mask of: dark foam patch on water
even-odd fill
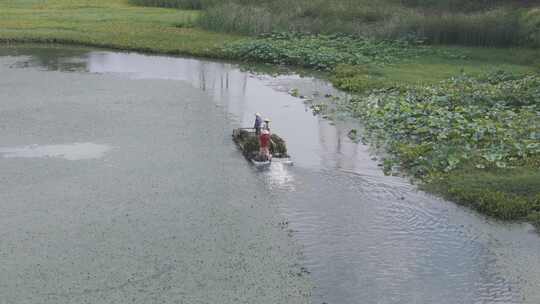
[[[73,143],[75,144],[53,145],[32,145],[20,147],[10,147],[6,148],[0,147],[0,156],[6,158],[62,158],[68,160],[78,160],[97,159],[103,157],[111,148],[106,145],[100,145],[92,143]]]

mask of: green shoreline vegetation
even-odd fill
[[[423,187],[486,214],[507,220],[529,220],[540,228],[540,48],[540,5],[535,1],[485,0],[481,1],[451,0],[386,0],[382,1],[352,0],[300,0],[292,2],[283,0],[100,0],[0,1],[0,41],[6,43],[30,42],[71,44],[167,54],[179,54],[302,67],[323,71],[336,86],[355,95],[350,101],[336,101],[339,108],[361,119],[366,129],[365,139],[388,150],[390,156],[383,162],[387,171],[397,167],[422,181]]]
[[[213,33],[193,26],[193,20],[197,19],[200,12],[171,9],[138,7],[130,5],[126,1],[118,0],[107,1],[103,0],[94,1],[86,0],[53,0],[47,1],[29,0],[19,1],[0,1],[0,41],[5,43],[24,42],[71,44],[154,53],[191,55],[218,58],[222,58],[223,54],[220,49],[226,43],[238,40],[241,36],[233,34]]]

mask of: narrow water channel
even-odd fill
[[[0,63],[13,71],[36,70],[62,74],[65,80],[82,81],[81,75],[90,74],[140,84],[141,79],[157,85],[162,82],[198,90],[207,100],[190,96],[189,107],[197,107],[211,100],[215,109],[225,116],[228,128],[251,125],[254,113],[259,112],[272,119],[272,130],[287,140],[294,167],[275,163],[269,170],[259,170],[242,160],[229,137],[213,143],[231,148],[234,161],[211,163],[229,172],[243,172],[239,165],[249,169],[249,176],[265,187],[264,195],[283,220],[281,226],[300,248],[299,262],[303,273],[313,284],[311,302],[316,304],[375,303],[540,303],[540,237],[529,224],[499,222],[418,190],[405,178],[384,176],[377,159],[368,146],[351,141],[346,134],[353,128],[361,129],[357,122],[343,114],[332,122],[314,114],[305,100],[291,96],[288,92],[296,88],[308,98],[321,102],[327,101],[329,95],[347,98],[324,80],[296,75],[276,76],[257,74],[243,71],[235,64],[187,58],[156,56],[75,48],[12,47],[0,49]],[[3,136],[5,142],[0,142],[0,161],[17,158],[17,151],[25,151],[32,143],[18,142],[16,133]],[[137,144],[117,142],[101,151],[131,151]],[[154,91],[146,102],[170,97],[166,91]],[[33,90],[21,82],[21,87],[0,87],[0,90]],[[206,151],[191,151],[204,157]],[[116,96],[120,100],[127,100],[130,96]],[[229,130],[220,130],[216,134],[227,134]],[[215,123],[210,119],[204,123],[211,126]],[[213,174],[210,169],[199,174]],[[187,129],[178,132],[199,132]],[[240,196],[250,195],[239,190]]]

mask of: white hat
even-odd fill
[[[267,122],[271,122],[271,120],[269,118],[265,118],[264,121]]]
[[[262,115],[259,113],[255,113],[255,116],[260,117]]]

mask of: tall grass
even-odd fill
[[[540,46],[540,0],[522,0],[518,1],[500,0],[382,0],[375,1],[363,0],[180,0],[129,0],[131,4],[173,7],[188,9],[202,9],[203,13],[198,21],[199,25],[207,30],[254,35],[276,31],[293,31],[318,34],[343,33],[359,36],[381,38],[408,38],[421,39],[434,44],[452,44],[478,46]]]
[[[271,31],[295,31],[311,33],[338,33],[357,34],[366,33],[378,23],[383,23],[404,8],[386,1],[382,4],[365,0],[298,0],[294,1],[280,0],[255,1],[251,0],[224,0],[206,8],[200,20],[200,25],[206,29],[229,32],[236,32],[246,34],[259,34]]]
[[[203,7],[204,0],[127,0],[130,4],[143,6],[164,7],[170,8],[191,9],[202,9]]]
[[[492,9],[500,5],[516,3],[523,2],[534,2],[529,0],[521,1],[497,0],[426,0],[397,0],[403,5],[420,9],[427,10],[434,10],[450,12],[470,12],[483,10]]]
[[[430,43],[439,44],[453,44],[477,46],[508,46],[524,44],[531,42],[525,34],[525,25],[521,21],[521,11],[501,8],[483,12],[469,13],[452,13],[432,14],[418,13],[407,16],[401,20],[391,28],[387,34],[393,37],[400,37],[409,34],[425,39]]]
[[[540,47],[540,7],[528,10],[522,15],[521,22],[523,25],[521,31],[522,36],[533,46]]]

